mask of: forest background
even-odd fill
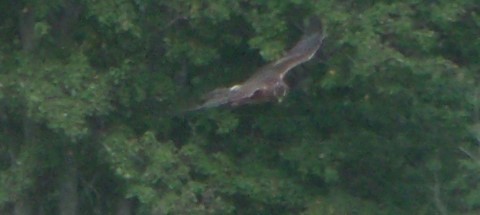
[[[269,1],[189,0],[167,1],[156,0],[20,0],[0,0],[0,177],[0,214],[309,214],[480,214],[480,208],[480,5],[477,0],[388,1],[316,0]],[[289,79],[296,86],[282,103],[250,106],[233,109],[218,109],[182,114],[177,111],[193,104],[202,93],[243,80],[263,64],[279,57],[301,37],[304,20],[315,16],[320,17],[328,36],[316,57],[303,66],[295,69]]]

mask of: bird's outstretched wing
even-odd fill
[[[278,99],[286,95],[288,88],[283,79],[286,73],[294,67],[311,59],[315,54],[322,44],[325,36],[321,31],[314,31],[314,32],[304,36],[300,41],[281,58],[260,68],[256,73],[244,82],[229,88],[220,88],[207,93],[203,98],[204,102],[200,105],[191,109],[192,110],[196,110],[225,105],[234,106]]]
[[[286,74],[293,68],[311,59],[319,49],[321,46],[326,35],[321,32],[315,32],[305,36],[291,49],[281,58],[260,68],[249,80],[253,80],[262,76],[279,76],[282,80]]]

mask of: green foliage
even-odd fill
[[[33,176],[35,171],[34,167],[35,159],[31,154],[36,150],[32,147],[33,148],[23,149],[21,154],[17,161],[12,168],[2,171],[0,174],[1,185],[0,190],[0,204],[4,204],[13,201],[17,201],[26,196],[29,189],[31,187],[34,185],[34,180]]]
[[[459,166],[463,171],[458,175],[454,178],[456,179],[451,182],[449,188],[452,194],[453,195],[460,198],[463,201],[458,201],[457,204],[462,207],[466,209],[469,214],[474,214],[478,212],[480,207],[480,186],[479,182],[480,176],[479,174],[480,170],[480,153],[478,143],[480,135],[479,124],[477,123],[470,128],[470,130],[477,142],[477,144],[473,146],[469,144],[460,147],[461,152],[464,153],[464,158],[458,160]]]
[[[138,139],[134,138],[129,131],[125,128],[112,132],[105,140],[105,152],[115,173],[120,177],[127,181],[126,193],[126,197],[131,198],[137,198],[143,205],[141,210],[146,213],[177,214],[229,213],[232,209],[231,205],[222,200],[221,196],[216,196],[218,191],[213,185],[201,180],[196,180],[195,174],[203,174],[215,176],[223,173],[211,172],[216,170],[215,165],[211,159],[205,156],[204,152],[193,145],[187,145],[178,150],[171,142],[164,143],[156,141],[153,133],[149,132],[145,133],[142,138]]]
[[[112,28],[117,33],[127,32],[139,36],[140,30],[136,24],[137,20],[136,8],[133,2],[124,0],[120,1],[117,0],[113,1],[102,1],[89,0],[85,1],[85,5],[88,11],[87,16],[91,16],[96,18],[100,24],[105,26],[104,28],[108,29]]]
[[[403,214],[406,213],[394,207],[380,208],[373,202],[368,201],[353,197],[339,191],[334,191],[329,194],[328,198],[320,197],[316,198],[308,205],[306,210],[302,214],[308,215],[323,214],[327,215],[346,214]]]
[[[64,62],[56,60],[43,59],[39,62],[35,60],[20,63],[22,66],[18,68],[18,73],[22,74],[18,81],[17,89],[25,98],[26,107],[29,115],[47,121],[47,125],[54,130],[62,130],[67,135],[73,138],[86,134],[87,130],[86,121],[86,117],[91,115],[104,113],[109,109],[108,90],[107,86],[108,82],[94,72],[92,68],[88,66],[86,57],[81,54],[77,56],[71,56]]]
[[[112,214],[120,198],[132,200],[131,214],[393,214],[476,213],[480,207],[477,141],[467,129],[469,125],[478,123],[479,103],[477,88],[480,50],[480,21],[477,2],[473,0],[445,1],[316,1],[297,0],[293,1],[153,1],[149,0],[121,1],[26,1],[0,2],[0,71],[0,213],[8,213],[17,202],[34,201],[33,210],[46,214],[57,212],[65,193],[61,186],[69,169],[78,170],[77,201],[84,214]],[[278,58],[302,36],[303,23],[313,16],[321,17],[327,37],[318,57],[292,72],[308,76],[280,103],[188,113],[180,111],[204,91],[243,80],[265,62]]]

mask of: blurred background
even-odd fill
[[[0,0],[0,178],[0,214],[30,215],[37,214],[415,214],[480,214],[480,4],[476,0],[436,1],[371,1],[295,0],[289,1],[167,0],[21,0]],[[293,70],[288,79],[294,88],[282,102],[248,106],[232,109],[220,108],[188,113],[180,111],[196,104],[200,95],[213,89],[246,80],[259,67],[281,56],[302,36],[304,23],[311,17],[319,17],[328,36],[322,48],[311,61]]]

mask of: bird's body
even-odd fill
[[[284,80],[285,76],[292,68],[309,60],[312,58],[320,47],[325,36],[320,32],[315,32],[305,36],[290,50],[281,58],[258,69],[257,72],[244,82],[240,84],[237,84],[229,88],[222,88],[216,89],[207,94],[203,97],[204,103],[192,109],[195,110],[225,105],[234,107],[246,104],[256,103],[279,100],[288,93],[289,87]]]

